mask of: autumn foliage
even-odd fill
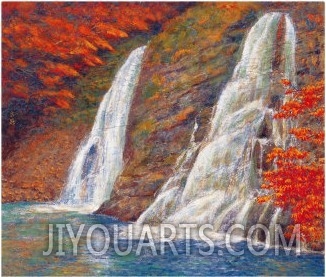
[[[31,97],[47,98],[49,105],[53,104],[60,108],[69,108],[74,91],[68,94],[56,94],[63,88],[67,90],[67,79],[78,77],[86,67],[91,67],[103,64],[98,51],[114,51],[114,44],[120,39],[126,38],[135,31],[149,31],[153,23],[162,21],[175,14],[177,5],[147,3],[149,4],[129,3],[110,3],[98,2],[78,3],[58,2],[54,3],[16,2],[2,3],[2,20],[3,26],[2,31],[3,101],[5,105],[13,97],[27,99]]]
[[[288,80],[283,80],[283,85],[287,87],[286,93],[290,98],[280,109],[276,114],[274,118],[297,121],[298,127],[292,128],[289,133],[295,141],[292,145],[285,149],[279,148],[275,148],[268,154],[267,161],[273,163],[273,169],[268,171],[264,172],[264,183],[261,187],[268,193],[258,198],[258,202],[262,203],[272,201],[277,206],[291,211],[292,224],[287,229],[289,236],[292,232],[294,224],[300,224],[301,239],[309,246],[313,248],[317,248],[323,244],[324,238],[324,148],[324,82],[319,82],[301,89],[294,89]],[[300,127],[303,125],[310,127]]]
[[[3,149],[5,154],[10,152],[10,148],[30,130],[44,126],[48,126],[49,122],[61,112],[66,114],[73,110],[80,97],[76,84],[90,72],[90,68],[98,67],[107,65],[109,56],[121,55],[119,46],[123,43],[127,45],[131,41],[137,36],[147,38],[159,32],[165,22],[183,10],[188,4],[176,3],[142,3],[84,2],[2,2],[2,119]],[[88,93],[90,97],[94,93],[91,89]],[[134,50],[131,42],[129,51]]]

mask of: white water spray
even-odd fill
[[[246,39],[241,59],[235,69],[232,77],[221,94],[215,109],[208,138],[199,147],[191,145],[188,151],[192,153],[201,147],[187,179],[181,169],[164,186],[152,205],[141,215],[137,223],[151,223],[164,222],[176,224],[182,223],[213,224],[217,230],[226,229],[233,223],[241,223],[246,225],[256,205],[255,196],[260,187],[261,182],[262,150],[266,144],[282,146],[286,130],[282,124],[272,119],[273,111],[269,106],[273,98],[272,81],[274,50],[277,31],[282,13],[268,13],[261,18],[251,29]],[[284,76],[295,83],[295,33],[293,25],[289,16],[285,14],[285,24],[286,30],[283,54],[284,58]],[[268,135],[263,133],[265,128],[272,129]],[[255,149],[260,149],[260,153],[256,153]],[[260,219],[258,213],[256,222]],[[173,186],[168,185],[173,181]]]
[[[97,209],[105,200],[109,199],[115,181],[123,167],[123,154],[125,143],[126,128],[128,121],[128,117],[131,104],[133,97],[133,93],[137,83],[141,65],[142,58],[146,47],[144,46],[133,51],[116,75],[111,87],[104,97],[99,107],[91,133],[78,150],[70,168],[67,183],[56,205],[62,206],[68,209],[93,211]]]

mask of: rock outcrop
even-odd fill
[[[20,144],[18,149],[14,151],[3,161],[2,168],[3,173],[2,178],[2,203],[21,201],[27,201],[44,202],[56,199],[60,194],[64,185],[68,169],[75,152],[80,142],[85,136],[89,132],[90,126],[86,124],[82,124],[69,129],[62,129],[48,128],[39,133],[29,137]]]
[[[159,35],[149,44],[143,65],[142,72],[129,117],[128,138],[125,151],[126,166],[116,183],[110,200],[104,203],[98,212],[118,217],[123,220],[136,220],[143,211],[152,203],[156,192],[173,173],[173,169],[179,156],[189,144],[194,127],[196,121],[199,127],[194,134],[197,142],[202,141],[207,133],[214,104],[218,101],[219,94],[231,75],[241,52],[242,41],[248,30],[257,19],[257,5],[251,4],[237,4],[231,5],[211,3],[190,8],[186,13],[173,20],[165,27],[165,31]]]
[[[289,3],[280,4],[274,3],[264,5],[243,3],[235,4],[208,3],[210,4],[199,4],[173,20],[166,25],[164,31],[150,42],[145,59],[140,79],[129,118],[128,137],[125,152],[125,168],[116,183],[110,200],[105,202],[97,212],[108,215],[117,217],[122,220],[133,221],[153,202],[157,192],[172,174],[178,157],[189,144],[194,127],[196,121],[199,127],[194,135],[197,142],[203,141],[207,133],[212,112],[212,108],[218,100],[221,90],[229,78],[239,57],[243,40],[248,30],[252,26],[259,16],[258,12],[278,11],[290,13],[296,27],[297,37],[297,51],[296,62],[297,66],[298,86],[308,84],[323,76],[324,72],[323,66],[324,62],[323,50],[324,36],[322,24],[317,24],[323,17],[317,5],[305,3],[298,8]]]

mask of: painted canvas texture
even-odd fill
[[[9,276],[55,276],[196,275],[324,275],[324,265],[324,2],[36,2],[2,2],[2,274]]]

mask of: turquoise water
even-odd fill
[[[292,275],[296,276],[303,275],[324,275],[324,254],[302,253],[298,257],[292,250],[289,256],[285,255],[284,251],[280,251],[280,256],[276,256],[272,248],[264,256],[255,256],[250,253],[243,242],[233,243],[232,248],[238,251],[243,249],[246,253],[241,256],[231,256],[223,245],[214,248],[214,253],[209,256],[202,256],[198,250],[207,251],[208,245],[201,241],[192,240],[190,247],[191,255],[187,255],[185,241],[181,240],[175,242],[178,255],[174,256],[170,247],[167,244],[164,255],[153,256],[152,252],[149,247],[141,251],[140,255],[135,255],[138,241],[134,240],[131,253],[126,256],[120,256],[115,253],[111,244],[107,252],[101,256],[92,255],[86,246],[87,231],[92,224],[104,224],[111,232],[114,224],[127,225],[112,218],[98,215],[84,215],[76,213],[38,213],[32,212],[28,209],[32,204],[24,203],[2,204],[2,275],[36,275],[40,276],[47,275],[180,275],[237,275]],[[79,243],[77,255],[73,256],[72,243],[65,228],[63,235],[63,250],[67,255],[60,256],[54,255],[58,249],[58,238],[57,229],[54,227],[54,251],[48,256],[43,256],[43,252],[48,250],[49,224],[60,224],[72,224],[75,235],[80,224],[86,224]],[[95,236],[92,240],[94,249],[102,250],[101,245],[97,245],[100,240],[100,236]],[[126,244],[126,240],[121,240],[120,247]]]

